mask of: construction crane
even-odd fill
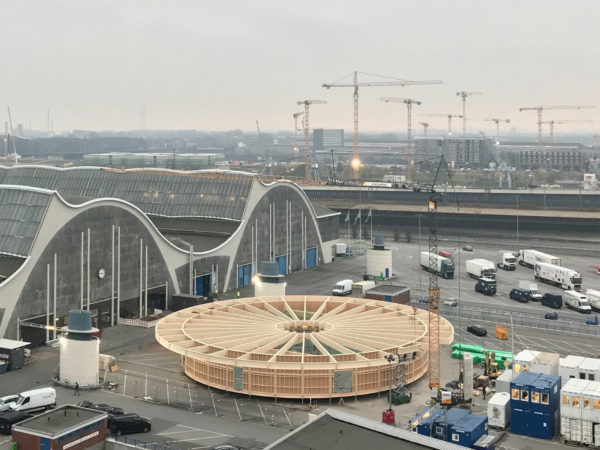
[[[547,121],[541,123],[543,124],[549,124],[550,136],[550,141],[553,145],[554,141],[554,125],[557,124],[581,123],[593,123],[593,121],[591,120],[551,120]]]
[[[297,133],[299,129],[298,126],[298,117],[302,117],[300,116],[304,115],[304,111],[300,111],[302,112],[297,112],[293,114],[294,122],[294,133],[295,137],[297,137]]]
[[[499,144],[500,140],[500,122],[506,123],[510,123],[510,119],[490,118],[486,118],[485,121],[491,121],[495,123],[496,125],[496,143]]]
[[[427,135],[427,130],[430,124],[426,122],[419,122],[419,125],[423,126],[423,137],[426,137]]]
[[[256,121],[256,125],[258,136],[259,137],[261,136],[260,131],[259,125],[259,121],[257,119]]]
[[[353,136],[354,156],[351,164],[354,170],[354,179],[358,179],[360,163],[358,148],[358,107],[359,87],[405,86],[414,85],[419,85],[442,84],[442,80],[410,81],[387,77],[390,81],[372,82],[358,82],[358,71],[353,71],[353,83],[340,83],[340,81],[346,78],[351,74],[346,75],[336,82],[332,83],[325,83],[321,86],[327,89],[338,87],[344,87],[353,88],[354,120],[354,132]],[[373,75],[371,74],[363,74],[366,75]]]
[[[310,173],[311,169],[310,165],[309,144],[309,134],[310,130],[309,125],[309,108],[311,104],[326,104],[327,102],[323,100],[304,100],[302,101],[297,101],[297,105],[304,105],[304,124],[305,146],[305,182],[309,183],[310,179]],[[318,178],[318,171],[316,175],[317,180]],[[316,165],[316,157],[314,162]]]
[[[430,117],[446,117],[448,121],[448,136],[452,136],[452,118],[460,118],[464,117],[462,115],[448,114],[423,114],[423,116]]]
[[[437,218],[437,211],[438,203],[443,199],[443,195],[435,191],[435,187],[442,168],[445,169],[448,179],[451,180],[451,174],[444,156],[442,155],[431,186],[427,212],[429,235],[428,239],[429,247],[429,267],[430,267],[428,279],[428,300],[429,344],[429,387],[436,398],[441,399],[440,381],[441,377],[440,356],[440,292],[438,284],[438,276],[433,268],[437,267],[438,247]]]
[[[412,182],[413,169],[412,146],[412,108],[413,104],[419,105],[423,102],[408,98],[388,97],[381,97],[380,100],[387,103],[390,102],[404,103],[407,107],[407,181],[408,183]]]
[[[475,95],[481,95],[482,93],[483,92],[473,91],[460,91],[456,93],[456,95],[462,98],[463,114],[462,112],[463,128],[463,135],[466,135],[467,124],[466,105],[466,100],[468,96]]]
[[[519,110],[520,112],[528,110],[536,110],[538,118],[537,122],[538,128],[538,146],[541,146],[542,142],[542,110],[554,109],[552,110],[559,109],[572,110],[589,109],[594,107],[590,105],[569,105],[567,106],[544,106],[524,107],[520,107]]]

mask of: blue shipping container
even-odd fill
[[[511,399],[510,404],[511,410],[516,409],[535,411],[540,413],[554,415],[559,406],[561,383],[561,378],[557,376],[528,372],[523,372],[511,382]]]
[[[520,409],[511,409],[511,417],[510,430],[512,433],[543,439],[552,439],[556,428],[556,419],[558,412],[557,410],[555,414],[546,414],[536,411]]]
[[[433,436],[432,424],[445,412],[442,410],[438,410],[427,418],[422,418],[418,420],[418,424],[414,427],[414,423],[421,415],[416,416],[412,418],[409,422],[411,425],[411,430],[416,432],[421,435],[428,436]]]
[[[488,421],[487,417],[470,414],[449,427],[450,437],[450,442],[463,446],[471,448],[475,442],[479,440],[483,436],[487,434],[488,430]]]
[[[434,428],[432,436],[437,439],[446,440],[450,440],[450,432],[451,426],[459,422],[465,417],[470,415],[471,411],[460,408],[452,408],[447,411],[445,417],[441,414],[434,422]]]

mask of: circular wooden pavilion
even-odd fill
[[[155,334],[160,344],[184,357],[185,373],[191,378],[205,385],[237,393],[279,398],[333,398],[369,394],[386,390],[401,377],[410,383],[425,375],[428,367],[428,312],[411,306],[360,298],[288,295],[272,297],[259,297],[220,301],[192,307],[174,313],[164,318],[157,324]],[[440,316],[440,344],[450,344],[453,339],[453,326]],[[389,355],[395,355],[394,363],[388,362]]]

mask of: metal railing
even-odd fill
[[[145,441],[126,436],[119,436],[111,433],[107,433],[107,441],[112,442],[117,444],[121,444],[126,447],[133,448],[156,450],[178,450],[173,447],[171,447],[158,443],[152,443]]]

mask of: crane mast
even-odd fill
[[[328,102],[321,100],[303,100],[301,101],[297,101],[297,105],[304,105],[304,126],[305,148],[305,181],[307,184],[310,180],[310,172],[311,170],[309,149],[309,135],[310,131],[309,122],[309,108],[311,104],[325,104]],[[315,177],[318,179],[318,172]],[[316,160],[314,162],[316,165]]]
[[[500,140],[500,122],[506,123],[510,123],[510,119],[491,118],[487,118],[484,120],[494,122],[496,126],[496,143],[499,144]]]
[[[542,124],[549,124],[550,138],[550,143],[554,145],[554,125],[557,124],[581,123],[593,123],[593,121],[591,120],[548,120],[550,121],[542,122]]]
[[[419,122],[419,125],[423,126],[423,137],[426,137],[427,135],[427,130],[429,126],[429,123],[425,122]]]
[[[475,95],[481,95],[482,93],[483,92],[473,91],[460,91],[456,93],[456,95],[462,98],[462,103],[463,111],[462,115],[463,123],[463,135],[466,135],[467,125],[466,104],[466,100],[468,96]]]
[[[542,123],[543,125],[542,116],[542,110],[554,110],[559,109],[568,110],[572,110],[589,109],[594,107],[590,105],[563,105],[561,106],[544,106],[524,107],[520,107],[519,110],[520,112],[529,110],[533,110],[537,111],[538,138],[538,146],[542,146]]]
[[[448,121],[448,136],[452,136],[452,118],[460,118],[464,117],[462,115],[448,114],[425,114],[422,116],[431,117],[446,117]]]

